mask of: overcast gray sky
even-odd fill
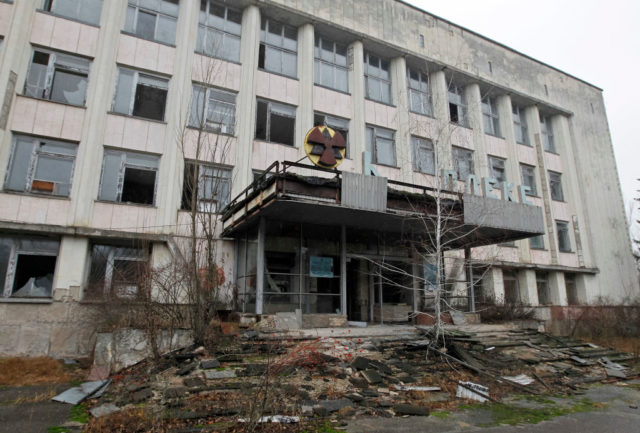
[[[640,195],[636,192],[640,187],[640,145],[640,0],[503,0],[404,0],[422,9],[488,37],[593,84],[603,89],[614,148],[625,201]]]

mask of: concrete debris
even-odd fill
[[[535,382],[536,381],[532,378],[524,374],[519,374],[521,375],[513,376],[502,376],[503,379],[523,385],[528,385]]]
[[[430,412],[429,408],[421,406],[412,405],[406,404],[399,404],[394,406],[393,407],[393,411],[398,415],[422,416],[429,416]]]
[[[411,386],[397,385],[397,384],[393,386],[396,390],[403,391],[423,391],[427,392],[434,391],[441,391],[441,387],[433,386]]]
[[[200,362],[200,368],[203,369],[212,369],[220,367],[220,363],[217,359],[213,358],[215,359],[205,359]]]
[[[258,419],[257,423],[285,423],[283,424],[299,423],[301,419],[297,416],[273,415],[270,416],[264,416]],[[244,418],[240,418],[236,420],[241,423],[245,423],[249,421]]]
[[[73,387],[52,398],[55,401],[76,405],[83,401],[85,399],[95,394],[104,387],[108,386],[109,380],[99,381],[86,382],[77,387]]]
[[[235,370],[208,370],[204,372],[205,378],[208,380],[225,379],[232,378],[236,377],[236,373]]]
[[[112,414],[120,411],[121,409],[113,403],[106,403],[95,407],[90,410],[91,415],[95,417],[100,417]]]
[[[456,393],[456,397],[461,398],[470,399],[482,402],[486,402],[489,398],[489,389],[488,387],[471,382],[466,382],[460,381],[458,385]]]
[[[361,372],[364,377],[369,384],[376,384],[382,382],[382,378],[378,373],[376,370],[370,369],[368,369]]]

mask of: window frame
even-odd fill
[[[0,299],[14,298],[15,299],[52,299],[54,287],[52,283],[51,295],[43,297],[15,297],[15,292],[14,288],[17,268],[19,263],[19,256],[31,256],[56,257],[56,266],[60,250],[60,239],[47,237],[35,236],[9,236],[0,236],[0,245],[10,246],[6,267],[4,270],[4,279],[0,279]],[[26,248],[21,241],[33,241],[35,246],[39,245],[41,248],[37,249],[31,248]],[[55,280],[55,267],[54,265],[53,279]],[[0,263],[0,271],[4,265]]]
[[[298,45],[297,28],[286,24],[280,21],[272,19],[262,15],[261,20],[259,47],[258,69],[269,73],[273,73],[287,77],[296,79],[298,75],[297,65],[298,53]],[[267,67],[267,48],[283,53],[292,55],[296,58],[293,64],[294,71],[290,74],[284,71],[284,64],[282,61],[283,57],[280,57],[280,70],[272,70]],[[269,32],[269,22],[276,23],[282,27],[280,34],[280,44],[277,45],[267,40],[267,33],[274,34]],[[295,41],[295,49],[287,48],[285,39]],[[295,35],[295,39],[288,38],[286,35],[288,29]],[[262,67],[260,65],[262,58]]]
[[[198,180],[195,184],[196,188],[196,205],[195,210],[198,212],[219,214],[227,206],[231,199],[232,173],[232,168],[208,163],[195,160],[185,160],[184,165],[183,187],[182,189],[183,195],[180,209],[184,211],[191,211],[190,203],[191,197],[186,194],[190,193],[189,188],[193,188],[187,184],[188,178],[187,165],[193,166],[196,172],[194,177]],[[227,195],[221,199],[218,197],[219,187],[220,184],[216,184],[215,192],[212,197],[205,197],[207,189],[205,185],[206,178],[210,178],[217,179],[213,182],[222,182],[226,183],[226,192],[222,193]],[[204,173],[204,170],[212,170],[213,176]]]
[[[202,0],[201,4],[196,45],[195,52],[210,57],[217,58],[237,63],[240,63],[240,49],[237,50],[237,56],[229,56],[225,55],[225,50],[224,46],[228,37],[237,40],[238,47],[240,48],[242,28],[242,12],[234,8],[231,8],[224,4],[221,4],[212,0]],[[214,32],[222,35],[223,46],[222,50],[213,50],[216,52],[210,52],[205,48],[209,45],[207,40],[209,32]],[[212,19],[211,16],[218,16],[211,13],[211,5],[224,8],[224,16],[225,28],[220,28],[215,25],[215,19]],[[240,29],[238,33],[234,33],[233,31],[226,27],[227,22],[232,22],[239,25]],[[229,19],[229,13],[237,14],[241,17],[239,23]],[[204,3],[206,6],[204,12],[201,8]],[[204,13],[204,22],[201,20]]]
[[[569,231],[569,222],[562,220],[555,220],[556,226],[557,237],[558,245],[558,251],[564,253],[572,253],[571,238]]]
[[[6,191],[11,191],[19,193],[65,198],[70,196],[72,186],[78,147],[78,143],[34,137],[17,134],[13,136],[11,152],[9,159],[9,163],[5,175],[5,179],[3,189]],[[38,181],[48,182],[54,184],[53,188],[58,182],[41,179],[36,179],[38,166],[41,158],[53,158],[60,160],[71,162],[71,168],[69,174],[68,188],[69,194],[55,194],[53,189],[48,195],[44,190],[33,189],[33,182]],[[13,172],[18,143],[22,141],[27,143],[31,141],[32,145],[24,179],[24,189],[20,190],[9,187],[9,181],[12,176]],[[72,148],[74,152],[73,155],[52,151],[42,151],[38,148],[45,143]]]
[[[531,147],[531,142],[529,138],[528,131],[528,126],[523,108],[516,104],[512,104],[512,115],[514,127],[514,138],[516,143],[519,144]],[[519,136],[520,135],[521,139],[519,141]],[[518,130],[520,133],[518,135]]]
[[[176,6],[178,10],[176,15],[172,15],[168,13],[146,7],[139,4],[142,0],[128,0],[126,10],[124,27],[122,31],[127,34],[143,39],[171,46],[175,46],[177,29],[177,21],[179,13],[179,2]],[[137,28],[138,24],[138,18],[141,11],[144,13],[155,16],[154,27],[154,34],[152,39],[146,37],[139,33]],[[171,41],[158,39],[159,19],[160,16],[167,18],[167,17],[173,20],[173,33]],[[129,12],[130,9],[133,9],[133,25],[132,29],[127,29]],[[158,5],[162,4],[162,2],[173,3],[171,0],[155,0],[159,2]]]
[[[530,249],[539,250],[544,250],[546,249],[544,241],[544,235],[538,235],[529,238],[529,245]],[[535,243],[534,239],[538,239],[541,243],[539,245]]]
[[[549,187],[551,199],[554,201],[563,202],[565,201],[564,193],[562,183],[562,173],[550,170],[548,170],[549,182]]]
[[[499,113],[496,106],[495,98],[490,96],[486,96],[481,99],[481,103],[483,122],[483,130],[485,134],[497,137],[502,138],[500,126],[500,122]],[[490,130],[487,130],[489,126]]]
[[[389,105],[393,105],[392,86],[391,81],[390,62],[380,56],[365,51],[364,56],[364,66],[365,98],[372,101]],[[370,91],[374,81],[377,84],[380,96],[379,100],[372,96]],[[370,62],[372,57],[378,58],[378,66],[372,66]],[[381,73],[374,74],[374,70],[384,72],[387,76],[387,78],[383,77]],[[386,89],[386,95],[388,95],[388,101],[383,98],[385,87]],[[386,70],[383,68],[386,63]],[[370,71],[370,67],[373,69]]]
[[[465,90],[459,86],[452,84],[447,88],[447,99],[449,110],[449,121],[454,124],[464,127],[468,127],[468,108],[465,102]],[[455,107],[457,120],[452,119],[453,108]]]
[[[528,164],[520,163],[521,184],[530,188],[530,190],[526,192],[527,196],[537,197],[538,195],[537,188],[536,175],[535,171],[536,167]],[[524,180],[527,176],[531,179],[532,183],[528,183]],[[530,170],[530,173],[525,173],[525,170]]]
[[[192,87],[192,96],[191,105],[188,122],[188,126],[209,132],[234,136],[236,123],[235,114],[236,109],[237,93],[215,87],[205,85],[193,82]],[[213,107],[222,106],[226,106],[229,111],[223,116],[230,121],[231,122],[212,122],[208,117],[212,101],[212,94],[218,93],[233,97],[234,101],[233,103],[218,99],[214,99]],[[204,90],[204,97],[202,111],[198,113],[194,113],[194,104],[201,105],[193,100],[196,98],[196,89]],[[198,119],[201,115],[203,119]]]
[[[256,108],[255,133],[255,139],[261,141],[280,144],[292,147],[295,147],[295,122],[297,114],[297,107],[292,105],[281,103],[261,98],[257,98],[257,105],[261,103],[266,103],[267,105],[265,124],[265,139],[257,137],[258,131],[258,122],[259,110]],[[293,113],[293,116],[279,113],[279,115],[293,119],[294,127],[292,134],[292,143],[282,143],[271,139],[272,134],[271,127],[271,114],[274,106],[280,106],[281,108],[292,109]]]
[[[549,281],[549,276],[547,272],[536,271],[536,288],[538,296],[538,305],[547,305],[551,304],[551,297]],[[544,299],[541,299],[541,288],[544,295]]]
[[[430,86],[429,76],[421,71],[413,69],[407,65],[407,80],[409,104],[409,111],[418,114],[433,117],[433,113],[432,100]],[[416,109],[413,103],[414,99],[413,95],[420,100],[420,109]],[[412,73],[417,75],[417,80],[412,80],[411,75]],[[418,88],[412,85],[413,81],[418,81]],[[424,87],[427,90],[423,90]]]
[[[124,67],[118,67],[118,77],[116,81],[116,85],[112,102],[111,112],[141,119],[165,123],[167,99],[170,81],[169,79],[161,76],[139,71],[135,69]],[[140,76],[148,77],[154,80],[163,80],[166,84],[166,88],[162,88],[157,86],[147,85],[146,86],[165,90],[165,98],[162,119],[154,119],[156,118],[142,116],[138,114],[134,114],[138,86],[140,83]],[[134,74],[131,81],[130,96],[128,103],[128,109],[127,114],[117,110],[116,106],[121,75],[122,71],[132,72]]]
[[[346,150],[345,158],[350,160],[349,141],[349,135],[350,119],[343,118],[315,111],[314,114],[314,126],[327,126],[335,131],[340,132],[345,140]],[[318,122],[318,117],[323,117],[323,123]],[[346,135],[341,132],[346,131]],[[344,127],[343,124],[346,124],[346,129]]]
[[[540,116],[540,125],[543,147],[546,152],[557,154],[557,149],[556,145],[550,116],[546,116],[541,113]]]
[[[129,204],[141,206],[156,207],[159,168],[160,160],[160,156],[143,153],[134,151],[105,148],[104,151],[102,165],[98,195],[98,200],[104,202],[124,204]],[[154,177],[153,198],[151,204],[126,201],[122,201],[122,196],[126,172],[127,168],[154,172]],[[102,197],[104,180],[106,165],[106,154],[120,154],[120,165],[116,176],[116,196],[115,200],[110,200]],[[138,163],[127,162],[127,155],[139,155],[147,157],[152,157],[156,158],[157,162],[156,166],[146,165]]]
[[[25,96],[73,106],[82,107],[86,106],[87,93],[89,77],[91,66],[91,61],[84,57],[72,54],[61,53],[53,50],[36,47],[32,47],[31,58],[25,79],[23,95]],[[73,75],[84,77],[85,86],[82,104],[76,104],[69,102],[52,98],[55,81],[55,76],[57,72],[61,72]],[[29,90],[30,86],[35,86],[29,83],[36,53],[44,54],[48,56],[48,61],[46,66],[43,87],[36,85],[34,90]],[[64,65],[57,62],[59,56],[61,60],[66,57],[86,63],[86,69],[80,69],[74,66]]]
[[[80,11],[85,7],[95,7],[95,4],[92,5],[85,0],[77,1],[75,5],[76,7],[75,16],[67,15],[58,11],[52,10],[55,5],[57,0],[42,0],[42,11],[52,14],[52,15],[79,22],[95,26],[99,26],[101,17],[102,9],[104,3],[103,0],[92,0],[96,3],[100,3],[100,10],[97,16],[97,21],[87,20],[80,17]]]
[[[397,168],[397,155],[395,135],[396,131],[391,129],[380,127],[375,125],[367,124],[365,132],[366,134],[365,141],[366,149],[372,154],[372,163],[385,166]],[[379,140],[391,140],[392,154],[393,160],[391,165],[384,162],[380,162],[378,157],[379,151],[378,152]],[[391,138],[383,135],[380,133],[391,135]]]
[[[116,261],[122,261],[143,263],[145,267],[149,265],[151,256],[150,251],[152,247],[151,243],[148,248],[133,245],[129,243],[125,245],[120,245],[96,242],[91,242],[91,248],[89,252],[89,273],[87,276],[87,285],[92,289],[92,285],[97,282],[89,281],[96,276],[93,275],[94,255],[95,255],[94,248],[98,247],[109,248],[105,261],[105,276],[99,280],[102,284],[101,290],[84,290],[83,299],[88,300],[99,300],[106,299],[110,297],[123,298],[135,298],[140,296],[138,284],[136,287],[136,291],[133,295],[117,293],[118,287],[114,287],[114,272],[116,269]],[[118,249],[126,249],[131,250],[137,250],[142,254],[136,255],[123,255],[117,256]]]
[[[347,47],[344,45],[329,39],[325,39],[322,35],[315,35],[314,48],[314,84],[344,93],[349,93],[349,73],[347,55]],[[321,70],[321,65],[325,65],[332,70],[333,85],[320,82],[322,77]],[[323,46],[325,42],[332,43],[332,50],[333,60],[328,60],[322,57],[322,52],[326,52]],[[344,72],[345,79],[343,89],[335,84],[339,81],[337,71]],[[338,54],[338,48],[344,48],[344,66],[337,62]]]
[[[473,150],[462,147],[456,146],[452,146],[452,157],[454,169],[460,181],[466,181],[469,175],[474,175],[475,173],[474,154]],[[460,168],[460,162],[462,159],[468,163],[469,172],[463,177]]]
[[[431,175],[435,175],[436,168],[435,155],[435,148],[432,140],[412,135],[410,139],[411,143],[413,160],[413,171],[419,173]],[[421,169],[421,163],[419,166],[418,162],[423,160],[418,158],[419,150],[424,151],[428,154],[431,153],[431,159],[432,165],[425,170]]]
[[[506,158],[499,157],[491,155],[488,155],[488,162],[489,176],[497,181],[497,185],[502,185],[502,183],[508,181],[507,172],[507,162]],[[502,176],[496,176],[496,170],[502,170]]]

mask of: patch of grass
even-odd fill
[[[0,359],[0,385],[17,386],[44,384],[52,384],[65,383],[71,380],[71,376],[64,368],[62,361],[47,357],[25,358],[13,357],[9,358]]]
[[[540,395],[523,395],[518,397],[518,399],[523,400],[525,400],[537,403],[543,404],[547,404],[551,405],[556,404],[556,402],[544,396]]]
[[[332,427],[329,421],[324,421],[323,423],[319,423],[313,426],[309,426],[310,429],[301,430],[303,431],[300,433],[344,433],[344,431],[342,430],[338,430]]]
[[[88,408],[86,403],[82,403],[77,405],[76,405],[71,408],[70,421],[78,422],[83,423],[87,423],[89,420],[89,415]]]
[[[47,429],[47,433],[69,433],[69,429],[68,429],[64,427],[56,426],[52,426]]]
[[[445,410],[446,411],[434,411],[429,414],[432,416],[442,419],[447,419],[451,414],[450,412]]]

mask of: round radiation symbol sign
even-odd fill
[[[344,137],[338,132],[326,126],[317,126],[309,130],[306,135],[304,143],[305,151],[309,159],[316,165],[323,168],[334,168],[341,164],[346,155],[346,145]]]

